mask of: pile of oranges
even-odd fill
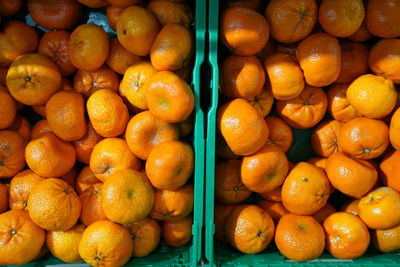
[[[353,259],[363,255],[371,243],[381,252],[395,252],[400,250],[400,104],[397,86],[400,81],[400,2],[393,0],[320,0],[272,0],[268,1],[250,0],[222,1],[223,8],[220,18],[220,36],[222,60],[220,64],[220,91],[223,96],[222,103],[217,112],[217,155],[219,159],[216,166],[215,185],[215,208],[216,240],[229,244],[245,254],[261,253],[274,240],[279,251],[290,260],[306,261],[318,258],[325,249],[336,258]],[[293,129],[313,129],[309,144],[317,157],[295,164],[288,161],[286,154],[294,140]],[[251,195],[259,201],[255,204],[248,204]],[[338,200],[344,197],[349,201],[343,204]]]
[[[189,28],[193,19],[190,7],[182,1],[162,0],[141,1],[135,0],[26,0],[26,7],[23,0],[0,0],[2,30],[0,37],[0,265],[20,265],[40,258],[49,252],[64,262],[86,262],[94,266],[122,266],[131,258],[148,256],[158,245],[161,238],[170,246],[177,247],[189,242],[192,236],[193,186],[190,179],[194,168],[194,153],[189,141],[193,123],[194,95],[188,83],[194,51],[193,35]],[[106,7],[109,25],[116,30],[117,36],[111,39],[102,27],[92,24],[78,24],[87,8]],[[49,31],[44,33],[16,19],[27,9],[34,22]],[[21,115],[35,112],[42,117],[38,122],[31,121]]]

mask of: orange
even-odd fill
[[[14,131],[6,130],[1,130],[0,133],[0,178],[8,178],[13,176],[23,169],[25,165],[25,155],[24,157],[25,141],[21,135]]]
[[[192,228],[193,220],[192,216],[187,216],[187,217],[177,221],[169,221],[163,222],[162,231],[163,238],[165,242],[168,246],[175,247],[179,247],[184,245],[188,243],[192,238]]]
[[[262,66],[258,59],[254,56],[245,56],[231,55],[224,60],[221,71],[220,90],[226,96],[230,98],[235,98],[240,97],[250,99],[255,97],[260,94],[264,86],[266,76]]]
[[[339,77],[341,69],[341,49],[338,40],[334,37],[326,33],[316,33],[311,35],[298,44],[296,55],[300,65],[300,66],[304,73],[305,80],[308,85],[317,87],[326,86],[334,82]]]
[[[126,48],[130,52],[138,56],[144,56],[149,55],[152,46],[160,30],[160,26],[158,21],[156,17],[149,11],[141,7],[137,6],[132,6],[125,9],[120,16],[117,22],[116,29],[118,39],[122,46]]]
[[[333,154],[341,151],[338,141],[338,137],[340,130],[343,125],[343,123],[339,121],[335,120],[330,120],[322,123],[317,126],[313,132],[311,136],[311,145],[313,149],[316,154],[322,157],[328,157]]]
[[[257,205],[266,211],[272,218],[275,223],[278,223],[281,217],[289,213],[285,207],[283,206],[282,202],[278,202],[263,200],[261,200],[257,202]]]
[[[232,246],[233,246],[240,251],[247,254],[255,254],[261,252],[269,245],[273,238],[275,228],[273,220],[269,214],[261,208],[255,205],[240,205],[233,209],[228,216],[226,220],[225,230],[226,236]]]
[[[122,8],[126,8],[139,2],[141,1],[139,0],[106,0],[110,5],[115,6]]]
[[[45,119],[38,121],[33,128],[31,132],[31,139],[33,140],[42,137],[45,133],[50,132],[52,131],[49,125],[47,120]]]
[[[280,0],[273,0],[269,2],[265,11],[265,15],[271,28],[271,36],[277,41],[285,43],[293,43],[301,40],[310,34],[316,23],[318,12],[318,7],[315,0],[289,0],[284,1]]]
[[[107,218],[115,222],[122,224],[127,224],[143,220],[151,211],[155,201],[154,190],[145,174],[129,169],[125,169],[109,176],[102,186],[101,193],[101,205]]]
[[[37,256],[43,245],[45,240],[45,232],[32,221],[27,212],[16,210],[12,210],[0,215],[0,235],[2,240],[0,254],[0,265],[20,265],[25,264],[32,260]]]
[[[281,100],[289,100],[295,98],[300,95],[303,90],[305,85],[303,73],[299,65],[294,57],[288,54],[282,53],[275,53],[265,59],[264,64],[265,69],[268,75],[271,86],[272,93],[276,99]]]
[[[178,130],[176,125],[167,123],[159,119],[154,116],[148,111],[143,112],[139,113],[132,117],[127,126],[126,133],[126,141],[130,149],[135,155],[141,159],[146,160],[151,150],[156,146],[164,142],[176,140],[178,139]]]
[[[124,75],[125,71],[127,70],[129,66],[134,65],[142,61],[142,58],[131,53],[127,50],[121,45],[116,37],[110,40],[110,50],[108,56],[106,60],[107,65],[114,71],[122,75]]]
[[[104,137],[115,137],[121,135],[125,130],[129,119],[129,115],[128,110],[122,99],[118,94],[111,90],[107,89],[102,89],[93,93],[89,98],[86,104],[88,115],[91,123],[95,131],[100,135]]]
[[[13,123],[15,119],[16,115],[16,103],[15,101],[8,91],[6,87],[0,86],[0,108],[1,106],[0,113],[0,129],[5,129],[10,127]]]
[[[190,86],[181,78],[172,72],[168,71],[161,71],[152,76],[146,85],[145,94],[147,105],[151,113],[156,117],[170,123],[176,123],[184,121],[192,112],[194,108],[194,95]]]
[[[79,139],[84,136],[87,131],[87,123],[85,117],[85,108],[84,101],[83,97],[79,93],[67,91],[60,91],[52,96],[47,103],[46,106],[47,121],[53,133],[63,140],[66,141],[75,141]]]
[[[336,120],[346,122],[357,117],[361,117],[361,114],[357,112],[354,108],[349,102],[346,96],[346,92],[349,84],[345,84],[333,83],[327,91],[328,101],[328,111],[332,117]]]
[[[282,217],[276,227],[275,242],[280,252],[285,255],[288,259],[302,262],[312,260],[318,258],[323,252],[325,245],[325,235],[322,227],[312,216],[303,216],[292,214],[287,214]]]
[[[79,254],[79,244],[83,233],[86,227],[82,224],[77,224],[70,229],[66,231],[46,231],[46,245],[47,247],[53,255],[64,262],[71,263],[77,263],[83,261]]]
[[[359,203],[359,199],[353,199],[355,200],[350,200],[344,203],[341,208],[340,211],[347,212],[352,214],[358,216],[359,212],[358,203]]]
[[[400,151],[398,150],[394,150],[396,151],[392,151],[384,157],[380,164],[380,177],[382,181],[382,183],[386,186],[388,186],[400,192],[400,164],[398,164],[400,161]]]
[[[259,194],[263,199],[276,202],[282,202],[281,193],[281,188],[282,188],[281,186],[271,191],[260,194]]]
[[[267,20],[259,13],[251,9],[243,7],[232,7],[223,11],[220,23],[220,29],[222,44],[234,54],[246,56],[254,55],[261,51],[268,42],[270,33],[270,29]]]
[[[326,165],[326,172],[330,182],[337,189],[348,196],[356,198],[360,198],[370,191],[374,186],[378,178],[378,173],[374,166],[369,161],[349,157],[343,153],[337,152],[339,153],[332,154],[329,158]]]
[[[90,157],[95,146],[95,145],[103,139],[94,129],[90,122],[89,122],[86,133],[84,136],[77,140],[73,142],[76,152],[76,157],[77,161],[78,161],[85,164],[90,164]]]
[[[187,184],[182,187],[176,190],[155,190],[155,199],[153,208],[150,214],[151,217],[160,221],[177,221],[182,219],[188,216],[193,210],[194,198],[193,191],[194,189],[192,184]]]
[[[323,226],[325,231],[326,241],[326,247],[330,254],[331,254],[335,257],[345,259],[352,259],[357,258],[364,254],[368,247],[370,240],[370,236],[367,228],[363,221],[354,215],[346,212],[336,212],[331,215],[324,221]]]
[[[29,121],[24,117],[18,114],[17,113],[15,119],[13,123],[9,128],[10,130],[15,131],[24,137],[24,138],[27,143],[30,139],[31,135],[31,125]]]
[[[87,71],[93,71],[101,67],[105,61],[108,55],[109,51],[109,40],[106,32],[101,27],[94,24],[82,24],[76,28],[71,34],[70,39],[68,44],[69,50],[69,57],[72,64],[79,69]]]
[[[340,41],[341,53],[341,71],[338,78],[337,77],[336,83],[350,83],[360,76],[368,72],[368,50],[367,46],[361,43],[356,42],[344,41]]]
[[[244,157],[243,158],[241,168],[241,178],[244,185],[252,191],[259,193],[271,191],[281,186],[288,173],[288,162],[285,153],[279,148],[273,145],[267,144],[255,153]]]
[[[161,30],[158,34],[152,45],[150,55],[151,62],[155,69],[162,71],[174,71],[186,67],[189,63],[193,53],[193,38],[191,33],[188,28],[180,24],[166,24]]]
[[[360,201],[358,205],[359,211],[359,217],[366,223],[369,228],[374,229],[388,229],[396,226],[400,224],[400,193],[397,191],[389,187],[381,187],[372,191],[362,198],[361,197]]]
[[[247,199],[251,195],[251,191],[243,184],[241,177],[241,160],[228,160],[226,161],[221,161],[216,164],[215,173],[215,198],[219,203],[226,204],[238,204],[242,202]]]
[[[115,31],[117,22],[120,16],[125,9],[126,8],[115,7],[117,6],[108,5],[106,8],[106,13],[108,24],[108,25]],[[115,39],[117,38],[113,38],[113,40]]]
[[[160,0],[150,0],[147,5],[147,9],[153,13],[157,18],[161,25],[162,26],[173,23],[178,23],[188,27],[192,24],[193,20],[193,15],[191,10],[189,6],[183,2],[178,4],[178,1]]]
[[[10,65],[20,56],[27,53],[31,53],[35,51],[38,45],[39,39],[38,35],[35,29],[22,22],[18,21],[10,21],[5,23],[0,34],[0,65],[6,67]]]
[[[348,1],[344,0],[337,1],[331,0],[323,0],[319,8],[319,21],[324,31],[334,36],[343,38],[350,36],[356,32],[360,27],[364,19],[365,13],[363,1],[361,0]]]
[[[400,150],[400,133],[399,135],[400,127],[400,108],[398,108],[394,113],[391,119],[389,131],[389,134],[390,142],[395,149]]]
[[[83,94],[85,97],[89,97],[95,92],[102,89],[108,89],[117,93],[119,84],[119,79],[117,73],[107,67],[108,66],[103,65],[102,67],[93,71],[89,71],[79,70],[74,77],[74,90],[79,93]]]
[[[292,213],[300,215],[311,215],[323,207],[326,203],[329,197],[330,190],[329,181],[325,174],[325,172],[320,168],[305,162],[300,162],[290,171],[283,184],[281,193],[282,201],[286,209]]]
[[[0,3],[0,16],[5,16],[3,17],[11,16],[15,15],[18,11],[20,11],[23,6],[24,2],[23,0],[1,0]]]
[[[268,144],[273,145],[280,148],[283,152],[287,152],[291,146],[293,142],[293,131],[284,121],[278,117],[273,116],[265,117],[265,121],[269,129],[268,141],[267,142]]]
[[[237,159],[241,157],[235,154],[234,154],[224,139],[218,131],[216,134],[216,155],[221,159]]]
[[[79,0],[77,1],[83,4],[88,7],[93,8],[97,8],[104,7],[108,5],[108,2],[105,0]]]
[[[12,63],[7,74],[6,83],[7,81],[7,86],[12,96],[18,101],[26,105],[44,105],[56,91],[60,89],[61,83],[61,75],[55,63],[47,57],[40,54],[24,54]]]
[[[336,208],[329,203],[325,203],[327,204],[313,214],[312,215],[317,222],[321,224],[325,221],[324,220],[332,214],[336,212]]]
[[[249,155],[257,151],[263,147],[268,138],[269,130],[267,125],[260,114],[245,100],[240,98],[231,101],[218,108],[217,115],[217,126],[222,135],[233,152],[238,155]]]
[[[22,171],[15,175],[12,179],[9,186],[9,205],[11,209],[23,210],[28,211],[28,201],[29,195],[33,187],[45,178],[39,175],[38,175],[29,169]]]
[[[215,230],[215,234],[214,236],[217,241],[226,243],[227,241],[225,234],[225,230],[226,220],[229,214],[237,205],[227,205],[215,204],[214,209],[214,218]]]
[[[398,98],[398,94],[392,81],[383,77],[370,74],[366,74],[359,77],[351,83],[347,90],[346,95],[349,102],[352,105],[356,111],[369,118],[378,119],[382,118],[391,113],[395,106]]]
[[[3,213],[9,209],[9,190],[6,184],[0,184],[0,214]]]
[[[58,177],[67,173],[74,166],[76,159],[76,154],[73,145],[56,137],[54,134],[49,132],[37,139],[31,141],[26,145],[25,154],[26,162],[30,168],[36,173],[42,176],[49,177]]]
[[[98,179],[104,182],[112,175],[120,171],[127,169],[140,170],[141,166],[140,160],[130,151],[128,146],[125,140],[120,138],[105,138],[96,144],[93,149],[90,159],[90,167],[93,172]]]
[[[80,18],[81,14],[82,5],[75,0],[61,0],[63,1],[55,0],[27,0],[28,4],[27,4],[29,12],[34,22],[43,27],[49,29],[55,29],[59,30],[72,28],[77,23]]]
[[[122,266],[127,263],[131,256],[134,248],[131,239],[129,230],[119,224],[106,220],[100,220],[87,227],[83,233],[79,246],[79,253],[83,260],[90,265],[98,267],[103,266]]]
[[[157,247],[160,241],[161,237],[161,228],[158,222],[152,218],[148,217],[140,221],[131,224],[127,226],[131,234],[131,238],[133,242],[134,246],[132,257],[144,257],[148,255],[154,251]]]
[[[392,228],[384,230],[376,230],[372,232],[372,240],[375,247],[382,252],[387,253],[392,253],[397,252],[400,248],[400,242],[399,244],[400,236],[400,225],[399,225]]]
[[[261,0],[226,0],[221,2],[227,7],[236,7],[236,6],[249,8],[259,11],[262,9],[263,5],[263,1]]]
[[[69,229],[77,223],[81,210],[81,203],[73,188],[64,181],[60,179],[53,178],[49,178],[43,180],[35,185],[30,192],[28,200],[29,206],[29,214],[32,220],[39,226],[44,229],[51,231],[64,231]]]
[[[357,42],[363,42],[368,40],[372,38],[373,36],[369,31],[367,27],[366,20],[367,16],[365,16],[363,22],[360,27],[356,32],[346,38],[348,39]]]
[[[269,88],[264,87],[259,94],[258,94],[254,97],[250,99],[249,98],[249,102],[261,115],[263,117],[267,116],[271,111],[274,103],[274,98],[272,94],[271,89]]]
[[[371,119],[364,117],[360,117],[351,120],[343,125],[339,133],[339,145],[342,151],[354,157],[362,159],[371,159],[379,157],[385,151],[389,144],[388,131],[388,127],[383,121]]]
[[[327,158],[317,157],[313,157],[315,158],[310,158],[307,162],[312,164],[323,169],[326,169]]]
[[[80,221],[87,226],[91,224],[96,221],[106,219],[106,217],[102,208],[101,203],[102,199],[101,195],[103,183],[97,183],[91,185],[82,192],[79,197],[81,202],[82,208],[80,216]]]
[[[133,106],[142,110],[147,110],[148,108],[146,100],[146,87],[152,76],[156,74],[157,72],[150,62],[146,61],[143,61],[129,66],[126,70],[122,80],[119,86],[119,91],[121,95],[127,98],[127,99]]]
[[[174,190],[179,188],[184,185],[193,174],[194,164],[194,152],[190,145],[180,141],[171,141],[162,143],[154,147],[150,152],[145,165],[146,174],[154,187],[158,189],[165,189]]]
[[[376,74],[392,80],[394,82],[398,84],[400,83],[400,76],[398,73],[400,70],[400,61],[397,59],[400,55],[400,40],[396,39],[382,39],[373,46],[370,51],[369,58],[369,65],[372,71]]]
[[[86,167],[83,167],[78,176],[76,182],[75,189],[79,196],[80,195],[86,190],[86,189],[95,184],[100,183],[101,183],[101,181],[97,179],[93,172],[91,170],[89,166],[84,166]]]
[[[323,89],[319,87],[313,87],[306,85],[304,89],[299,96],[293,99],[289,100],[278,100],[276,104],[276,109],[280,117],[290,126],[299,129],[307,129],[312,127],[316,125],[324,116],[327,109],[327,96]]]
[[[400,16],[398,15],[400,11],[400,6],[397,1],[389,0],[371,0],[367,2],[366,11],[366,22],[369,32],[376,36],[383,38],[394,38],[400,36],[400,29],[396,26],[400,24]]]

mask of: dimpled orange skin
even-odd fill
[[[73,188],[64,181],[56,178],[48,178],[40,182],[32,189],[28,199],[29,207],[29,215],[36,224],[42,228],[51,231],[63,231],[69,229],[76,224],[79,218],[81,210],[81,204],[79,198]]]
[[[393,253],[399,250],[400,248],[400,242],[399,244],[400,236],[400,225],[399,225],[392,228],[385,230],[376,230],[372,232],[372,240],[375,247],[379,250],[384,253]]]
[[[271,242],[274,236],[275,227],[271,216],[261,208],[255,205],[240,205],[233,209],[227,217],[225,229],[226,236],[231,245],[246,254],[255,254],[264,250]]]
[[[160,22],[161,26],[165,26],[167,24],[174,23],[178,23],[183,25],[189,27],[193,21],[193,15],[191,10],[189,6],[184,2],[180,3],[166,0],[152,0],[148,2],[148,3],[146,8],[154,14]]]
[[[391,145],[392,145],[395,149],[400,150],[400,108],[398,108],[394,113],[391,119],[389,130],[389,136]]]
[[[371,69],[375,74],[383,76],[388,79],[390,79],[394,82],[398,84],[400,83],[400,60],[398,59],[400,56],[400,39],[382,39],[373,46],[370,51],[369,60],[369,65]]]
[[[323,229],[319,223],[311,216],[303,216],[292,214],[285,214],[280,220],[276,227],[275,242],[280,252],[285,255],[289,259],[302,262],[311,260],[319,257],[323,252],[325,245],[325,237]]]
[[[0,129],[5,129],[11,126],[13,123],[16,116],[16,103],[8,91],[6,87],[0,86]]]
[[[108,55],[109,51],[109,40],[107,34],[104,29],[94,24],[82,24],[76,28],[71,34],[70,39],[68,44],[69,48],[70,54],[69,53],[70,60],[74,66],[80,69],[88,71],[93,71],[101,67],[105,61]]]
[[[274,98],[272,94],[271,89],[269,88],[264,87],[258,95],[257,95],[253,98],[249,99],[249,103],[264,117],[268,115],[271,111],[273,107],[274,102]]]
[[[335,120],[329,120],[318,125],[312,134],[311,139],[311,145],[314,151],[318,155],[322,157],[328,157],[333,154],[342,151],[338,144],[338,137],[340,130],[343,125],[343,123],[339,121]]]
[[[300,66],[304,73],[305,80],[308,85],[320,87],[322,86],[326,86],[334,82],[339,77],[341,69],[341,52],[338,40],[334,37],[325,33],[316,33],[311,35],[298,44],[296,55],[299,62]]]
[[[342,151],[354,157],[362,159],[371,159],[376,158],[383,154],[389,144],[389,130],[387,126],[383,121],[371,119],[364,117],[356,118],[344,124],[339,133],[339,146],[341,147]]]
[[[369,32],[376,36],[384,38],[394,38],[400,36],[400,30],[398,26],[400,23],[400,16],[398,15],[400,11],[400,6],[397,0],[369,0],[366,6],[366,22]]]
[[[0,252],[0,264],[5,265],[22,265],[27,263],[35,258],[43,246],[45,239],[45,231],[39,227],[32,221],[27,212],[16,210],[12,210],[0,215],[0,238],[2,246]],[[15,230],[14,234],[10,233]]]
[[[19,56],[27,53],[31,53],[35,51],[38,45],[39,39],[38,35],[35,29],[24,23],[19,21],[10,21],[4,25],[4,27],[0,35],[0,66],[10,66]]]
[[[124,75],[125,71],[127,70],[129,66],[136,64],[142,61],[142,58],[131,53],[122,46],[116,37],[110,40],[110,51],[108,56],[106,60],[107,65],[114,71],[122,75]]]
[[[293,136],[293,132],[291,128],[287,125],[285,121],[284,121],[278,117],[272,116],[270,116],[265,118],[265,122],[266,122],[269,129],[269,134],[267,143],[278,147],[283,150],[282,151],[286,153],[290,148],[293,142],[294,137]]]
[[[276,223],[277,224],[282,216],[283,216],[289,213],[289,211],[283,206],[282,202],[278,202],[263,200],[261,200],[257,202],[257,205],[266,211],[272,218],[275,224]]]
[[[325,205],[329,197],[330,189],[329,181],[324,171],[320,168],[305,162],[302,162],[298,164],[290,171],[283,184],[281,193],[282,201],[286,209],[287,209],[292,213],[300,215],[310,215],[317,211]]]
[[[255,97],[260,93],[264,86],[266,76],[262,66],[258,59],[254,56],[245,56],[231,55],[224,60],[221,71],[220,90],[226,96],[230,98],[235,98],[240,97],[248,99]]]
[[[349,84],[345,84],[333,83],[327,91],[328,101],[328,111],[334,119],[339,121],[346,122],[357,117],[362,115],[354,109],[354,108],[349,102],[346,96],[346,92]]]
[[[131,239],[129,230],[119,224],[106,220],[101,220],[92,224],[85,229],[79,244],[79,253],[85,262],[96,267],[107,267],[122,266],[129,261],[133,251],[133,243]]]
[[[400,192],[400,164],[398,164],[400,161],[400,150],[396,150],[392,151],[384,157],[380,164],[379,169],[380,167],[380,177],[382,181],[382,183],[386,186],[388,186]]]
[[[6,130],[1,130],[0,133],[0,178],[8,178],[13,176],[23,169],[25,165],[25,155],[24,157],[25,141],[21,135],[14,131]]]
[[[242,7],[232,7],[223,11],[220,23],[221,39],[223,45],[235,54],[245,56],[254,55],[262,50],[269,40],[270,31],[268,23],[264,17],[259,13],[251,9]]]
[[[90,186],[81,193],[79,197],[81,202],[82,208],[80,216],[80,221],[87,226],[91,224],[96,221],[106,219],[106,217],[102,208],[101,203],[102,200],[101,195],[103,183],[97,183]]]
[[[245,100],[240,98],[231,101],[218,108],[217,115],[217,125],[219,130],[229,146],[236,155],[249,155],[259,150],[266,142],[268,138],[269,130],[267,125],[259,113]]]
[[[192,231],[193,217],[191,216],[187,216],[187,217],[182,219],[178,221],[169,221],[163,222],[162,231],[164,241],[170,246],[173,247],[179,247],[184,245],[188,243],[192,238]]]
[[[330,254],[331,254],[335,257],[345,259],[352,259],[357,258],[364,254],[368,247],[370,240],[370,235],[367,227],[364,222],[355,215],[345,212],[338,212],[331,215],[324,221],[323,226],[325,231],[326,241],[326,247]]]
[[[76,159],[80,162],[86,164],[90,164],[90,157],[94,147],[99,142],[104,138],[98,134],[97,133],[94,129],[90,122],[89,122],[87,127],[87,131],[85,135],[81,138],[73,142],[76,152]]]
[[[368,48],[365,44],[356,42],[344,41],[340,41],[341,53],[341,71],[339,76],[335,82],[338,83],[350,83],[363,74],[368,73],[368,60],[369,54]]]
[[[374,166],[370,162],[363,160],[349,157],[343,153],[338,152],[330,156],[327,161],[326,170],[329,180],[334,187],[343,193],[351,197],[360,198],[370,191],[376,183],[378,178],[378,173]]]
[[[26,105],[44,105],[56,91],[60,89],[61,83],[61,75],[55,63],[45,56],[40,54],[24,54],[12,63],[8,71],[6,80],[7,86],[14,99]]]
[[[372,191],[367,195],[360,199],[358,206],[359,210],[359,216],[367,225],[371,229],[388,229],[396,226],[400,224],[400,193],[397,191],[389,187],[381,187]]]
[[[125,9],[120,16],[117,22],[116,29],[118,39],[122,46],[123,46],[130,52],[138,56],[145,56],[150,54],[151,48],[160,30],[160,25],[156,17],[149,11],[141,7],[137,6],[132,6]]]
[[[252,191],[259,193],[269,192],[281,186],[288,173],[288,162],[285,153],[279,148],[269,144],[267,144],[255,153],[244,157],[243,157],[241,169],[241,178],[244,184]]]
[[[34,186],[40,182],[45,178],[35,173],[32,170],[28,169],[18,173],[18,174],[14,176],[10,183],[9,190],[9,205],[11,209],[23,210],[27,211],[29,209],[28,205],[28,201],[29,195]]]
[[[316,125],[322,119],[325,114],[327,107],[328,102],[326,94],[322,88],[318,87],[313,87],[306,85],[304,89],[299,96],[293,99],[289,100],[278,100],[276,104],[276,109],[280,117],[288,124],[292,127],[299,129],[307,129],[312,127]]]
[[[269,3],[265,11],[265,16],[267,19],[271,28],[271,36],[277,41],[285,43],[293,43],[301,40],[310,34],[317,20],[318,10],[318,6],[315,0],[289,0],[291,1],[271,0]]]

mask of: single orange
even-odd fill
[[[366,9],[366,22],[369,32],[376,36],[383,38],[394,38],[400,36],[400,29],[396,26],[400,24],[400,16],[398,16],[400,9],[400,5],[398,5],[397,1],[387,0],[371,0],[367,2]]]
[[[97,183],[92,185],[91,185],[82,192],[79,197],[81,202],[82,208],[80,216],[80,220],[84,225],[88,226],[96,221],[106,219],[101,203],[102,199],[101,193],[103,184],[101,183]]]
[[[184,245],[188,243],[192,238],[192,232],[193,216],[189,216],[177,221],[169,221],[163,222],[162,230],[162,234],[163,238],[167,245],[174,247],[179,247]]]
[[[262,117],[267,117],[265,116],[269,115],[272,110],[274,102],[274,97],[272,93],[270,88],[266,87],[264,87],[259,94],[258,94],[254,97],[250,99],[249,98],[249,103],[260,113]]]
[[[328,157],[333,154],[341,151],[338,141],[338,137],[340,130],[343,125],[343,123],[339,121],[335,120],[329,120],[318,125],[313,132],[311,136],[311,145],[315,153],[319,156],[324,157]]]
[[[291,146],[294,138],[292,129],[289,127],[287,123],[278,117],[272,116],[270,116],[265,118],[265,122],[266,122],[269,129],[269,132],[267,144],[274,145],[280,148],[283,152],[287,152]]]
[[[372,71],[377,75],[383,76],[388,79],[390,79],[394,82],[398,84],[400,83],[400,76],[398,73],[400,70],[400,61],[396,59],[400,56],[400,40],[396,39],[382,39],[373,46],[370,51],[369,58],[369,65]]]
[[[11,209],[23,210],[28,211],[28,201],[29,195],[34,186],[40,182],[45,178],[35,173],[32,170],[28,169],[23,171],[22,171],[15,175],[11,181],[9,187],[9,205]]]
[[[146,217],[146,218],[140,221],[132,223],[128,226],[134,246],[132,257],[143,257],[147,256],[154,251],[157,247],[160,241],[161,237],[161,228],[158,222],[154,219],[150,217]]]
[[[400,248],[400,225],[384,230],[374,230],[372,233],[372,240],[375,247],[379,250],[384,253],[392,253],[397,252]]]

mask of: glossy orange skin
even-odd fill
[[[353,199],[355,200],[350,200],[344,203],[340,210],[341,211],[350,213],[358,217],[359,211],[358,207],[359,199]]]
[[[8,21],[4,26],[0,35],[0,66],[10,66],[19,56],[27,53],[31,53],[35,51],[38,45],[39,39],[38,35],[35,29],[22,22],[18,21]]]
[[[318,12],[318,7],[315,0],[303,0],[299,1],[293,0],[287,1],[273,0],[269,2],[265,11],[265,15],[271,28],[271,36],[276,40],[283,43],[293,43],[301,40],[310,34],[316,23]]]
[[[252,193],[243,183],[241,177],[241,160],[228,160],[226,161],[221,161],[217,163],[215,171],[215,197],[218,202],[224,204],[238,204],[242,202],[248,198]]]
[[[394,38],[400,36],[400,29],[396,26],[400,24],[400,16],[398,16],[400,10],[400,6],[397,1],[389,0],[372,0],[367,2],[366,9],[366,22],[369,32],[376,36],[384,38]]]
[[[25,141],[23,137],[15,131],[5,130],[0,130],[0,156],[1,160],[0,169],[0,178],[8,178],[13,176],[23,169],[25,165],[25,158],[24,154],[25,146]]]
[[[326,237],[326,249],[335,257],[345,259],[352,259],[357,258],[364,254],[368,247],[370,240],[370,235],[367,227],[361,219],[354,215],[346,212],[338,212],[331,215],[324,221],[323,225]]]
[[[236,98],[240,97],[248,99],[254,98],[260,93],[264,86],[266,76],[262,66],[258,59],[254,56],[245,56],[231,55],[224,60],[221,71],[220,90],[226,96],[230,98]]]
[[[114,30],[116,29],[116,26],[118,19],[122,13],[125,9],[126,8],[115,7],[117,6],[108,5],[106,8],[106,14],[108,23],[110,27]]]
[[[30,218],[26,211],[12,210],[0,215],[0,239],[2,243],[2,248],[0,252],[0,264],[5,265],[21,265],[27,263],[35,258],[43,246],[45,239],[45,231],[36,225]],[[16,233],[11,234],[12,230]]]
[[[128,229],[130,230],[131,236],[134,246],[132,257],[145,257],[151,253],[157,248],[161,238],[161,228],[158,222],[154,219],[150,217],[146,217],[146,218],[140,221],[132,223],[133,224],[128,225]]]
[[[146,8],[154,14],[157,18],[162,26],[173,23],[178,23],[188,27],[192,24],[193,20],[193,15],[191,10],[188,5],[184,2],[178,3],[180,1],[158,0],[150,0],[148,3]]]
[[[81,193],[79,197],[81,202],[82,208],[80,216],[80,221],[87,226],[91,224],[96,221],[106,219],[104,212],[101,205],[102,198],[101,197],[102,188],[103,184],[101,183],[97,183],[92,185],[87,188]]]
[[[300,66],[304,73],[305,80],[308,85],[319,87],[328,85],[334,82],[339,76],[341,69],[341,52],[338,40],[334,37],[325,33],[316,33],[311,35],[298,44],[296,55],[297,59],[299,62]]]
[[[297,97],[293,99],[289,100],[278,100],[276,104],[276,109],[280,117],[290,126],[299,129],[307,129],[312,127],[316,125],[323,117],[327,109],[327,98],[326,94],[322,88],[318,87],[313,87],[306,85],[304,89],[301,94]]]
[[[359,29],[354,33],[348,37],[346,38],[348,39],[357,42],[363,42],[368,40],[372,38],[373,36],[369,31],[367,27],[366,21],[366,17],[368,16],[365,16],[364,20]]]
[[[226,243],[228,242],[225,233],[226,218],[227,218],[229,214],[237,205],[227,205],[215,204],[214,209],[214,214],[215,234],[215,239],[218,241]]]
[[[31,135],[31,125],[29,121],[24,117],[20,116],[22,115],[17,114],[13,123],[9,128],[10,130],[15,131],[24,137],[24,138],[27,143],[30,139]]]
[[[225,47],[235,54],[246,56],[254,55],[262,50],[269,40],[270,30],[267,20],[259,13],[251,9],[243,7],[232,7],[223,11],[220,22],[221,41]]]
[[[81,138],[76,141],[73,142],[76,152],[76,157],[78,161],[85,164],[89,164],[90,162],[90,157],[95,146],[95,145],[103,139],[103,137],[98,134],[97,133],[94,129],[90,122],[89,122],[87,127],[87,131],[85,135]]]
[[[378,178],[378,173],[374,166],[369,161],[349,157],[343,153],[338,152],[330,156],[327,162],[326,170],[329,180],[334,187],[343,193],[351,197],[360,198],[370,191],[376,183]]]
[[[32,170],[28,169],[17,173],[13,178],[10,183],[9,190],[9,205],[11,209],[23,210],[28,211],[28,201],[29,195],[33,187],[45,178],[35,173]]]
[[[392,80],[399,85],[400,82],[400,77],[399,73],[400,69],[400,60],[397,59],[400,55],[400,40],[396,39],[382,39],[373,46],[370,51],[369,58],[369,65],[371,69],[375,74],[380,75]]]
[[[327,202],[325,206],[324,206],[319,210],[310,216],[313,216],[315,220],[317,220],[318,223],[323,224],[324,220],[332,214],[336,212],[336,208],[333,206],[328,202]]]
[[[339,133],[338,141],[342,151],[354,157],[362,159],[371,159],[379,157],[385,151],[389,144],[389,140],[388,136],[389,132],[387,125],[383,122],[379,120],[370,119],[365,117],[359,117],[361,118],[356,118],[344,124]]]
[[[292,214],[287,214],[281,218],[276,228],[275,238],[275,242],[280,252],[285,255],[289,259],[302,262],[311,260],[319,257],[323,252],[325,244],[325,237],[323,229],[319,223],[311,216],[303,216]]]
[[[240,205],[233,209],[228,216],[226,220],[225,232],[230,244],[240,251],[246,254],[255,254],[264,250],[270,243],[273,239],[275,228],[272,218],[265,210],[255,205]]]
[[[289,213],[289,211],[283,206],[282,202],[278,202],[263,200],[261,200],[257,202],[257,205],[266,211],[272,218],[275,224],[277,224],[282,216],[283,216]]]
[[[17,110],[16,109],[16,103],[15,101],[8,91],[6,87],[0,86],[0,107],[1,105],[0,114],[0,129],[5,129],[11,127],[15,119]]]
[[[23,6],[24,2],[23,0],[1,0],[0,3],[0,16],[4,16],[5,17],[14,15],[20,11]]]
[[[351,105],[346,97],[346,92],[349,84],[345,84],[333,83],[327,91],[328,101],[328,111],[334,119],[339,121],[346,122],[361,116],[361,114],[355,110],[355,108]]]
[[[316,154],[322,157],[328,157],[333,154],[341,151],[338,142],[338,137],[340,130],[343,125],[343,123],[339,121],[335,120],[329,120],[318,125],[315,129],[311,136],[311,145],[313,149]]]
[[[113,38],[110,42],[110,49],[106,62],[109,68],[110,68],[114,71],[122,75],[124,75],[129,66],[137,64],[142,61],[142,58],[131,53],[122,46],[119,42],[117,38]]]
[[[375,247],[379,250],[384,253],[393,253],[399,250],[400,248],[400,242],[399,244],[400,236],[400,225],[399,225],[392,228],[384,230],[376,230],[372,232],[372,240]]]
[[[389,131],[389,134],[390,142],[395,149],[400,150],[400,133],[399,135],[400,127],[400,108],[398,108],[394,113],[391,119]]]
[[[266,122],[269,129],[268,141],[267,142],[268,144],[277,146],[278,147],[284,152],[286,153],[290,148],[293,142],[293,133],[292,129],[288,126],[286,122],[278,117],[272,116],[270,116],[265,118],[265,122]]]
[[[367,46],[361,43],[356,42],[344,41],[340,41],[341,53],[341,71],[339,76],[335,82],[338,83],[350,83],[360,76],[368,72],[368,62],[369,52]]]
[[[192,231],[193,217],[191,216],[187,216],[186,218],[176,221],[169,221],[163,222],[162,231],[163,238],[164,240],[167,244],[168,245],[172,247],[179,247],[184,245],[188,243],[192,238]]]

